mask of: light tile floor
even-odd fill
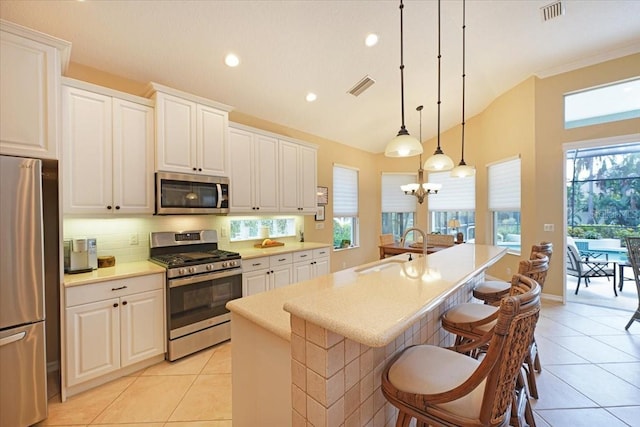
[[[634,323],[627,332],[623,329],[632,312],[574,303],[564,305],[544,300],[542,314],[535,332],[544,370],[537,377],[540,398],[532,402],[538,427],[640,426],[640,323]],[[50,400],[49,418],[38,425],[75,426],[99,425],[117,427],[231,427],[231,343],[227,342],[172,363],[164,362],[140,372],[70,398],[63,404],[56,395]]]

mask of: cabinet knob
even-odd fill
[[[119,307],[118,306],[118,303],[114,303],[113,306],[115,308]]]
[[[266,273],[267,275],[271,274],[271,271],[267,271]]]
[[[202,169],[203,168],[198,168],[198,172],[199,170],[201,173]]]
[[[256,207],[256,210],[259,210],[260,208],[261,207]]]
[[[123,301],[122,304],[123,306],[127,305],[127,301]]]
[[[193,171],[197,171],[197,168],[193,167],[193,169],[192,167]]]
[[[115,209],[118,210],[120,209],[120,206],[118,205],[116,205]]]
[[[110,206],[109,204],[107,207],[108,210],[111,210],[112,208],[111,204]]]

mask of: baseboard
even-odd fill
[[[563,303],[563,298],[564,297],[555,295],[543,293],[541,295],[541,299],[551,301]]]

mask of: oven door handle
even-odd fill
[[[186,277],[182,278],[173,279],[169,279],[169,288],[172,288],[189,285],[200,282],[208,280],[213,280],[232,276],[241,275],[242,269],[235,269],[226,271],[212,273]]]

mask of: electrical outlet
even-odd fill
[[[544,231],[547,232],[553,232],[554,230],[554,224],[544,224]]]
[[[132,245],[138,245],[139,243],[138,234],[136,233],[131,233],[129,239],[129,244]]]
[[[324,229],[324,222],[319,222],[315,224],[315,228],[318,230]]]
[[[227,229],[224,227],[222,227],[221,230],[221,237],[226,237],[224,238],[228,237]]]
[[[506,270],[506,272],[507,276],[511,276],[511,268],[507,267]]]

